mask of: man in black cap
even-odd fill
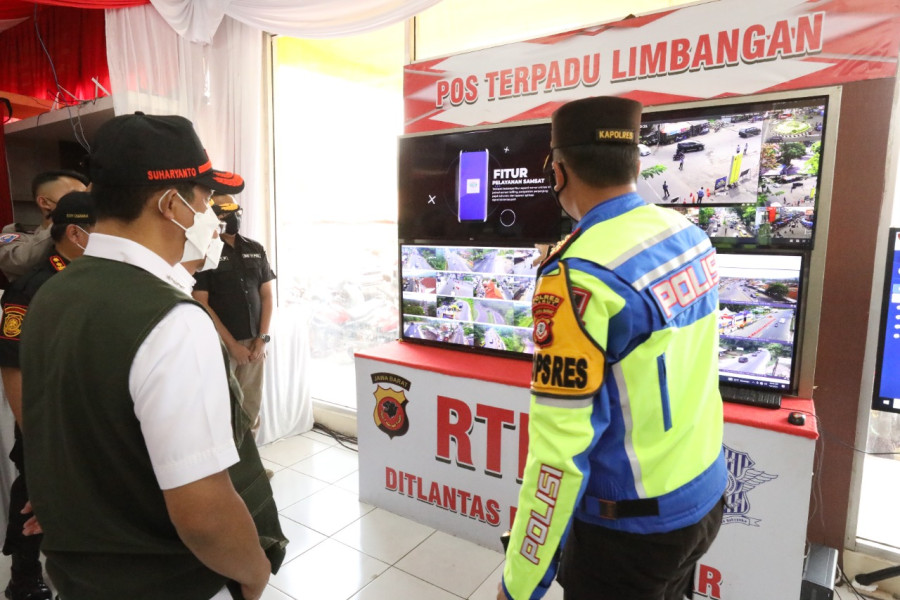
[[[559,204],[577,223],[573,233],[553,251],[540,267],[533,303],[535,353],[531,390],[528,457],[497,599],[521,600],[541,597],[552,582],[558,567],[565,600],[679,600],[692,594],[694,566],[716,536],[722,517],[722,497],[727,481],[722,442],[722,404],[717,385],[718,303],[715,252],[705,234],[679,214],[645,202],[636,192],[641,104],[612,96],[571,101],[553,113],[547,173]]]
[[[50,214],[55,208],[61,197],[72,191],[85,191],[88,182],[86,177],[77,172],[68,170],[42,172],[33,178],[31,189],[33,198],[42,215],[42,220],[38,228],[32,232],[27,232],[17,223],[7,225],[0,236],[0,270],[10,282],[30,271],[33,266],[43,259],[52,245],[50,234],[51,219]]]
[[[25,536],[23,532],[24,523],[31,517],[30,511],[23,515],[28,499],[22,443],[21,418],[22,374],[19,361],[19,345],[23,322],[35,293],[51,277],[65,268],[71,260],[81,257],[95,222],[93,205],[89,192],[72,192],[59,199],[54,210],[50,212],[51,225],[48,229],[53,244],[39,263],[32,270],[16,280],[3,295],[3,315],[0,327],[0,367],[5,393],[15,418],[15,443],[9,456],[20,473],[11,486],[7,532],[2,553],[12,556],[11,579],[5,591],[6,597],[15,600],[50,600],[51,592],[43,580],[39,554],[42,535]]]
[[[47,571],[63,600],[184,598],[200,600],[236,598],[259,599],[272,570],[280,566],[286,547],[271,491],[240,403],[240,393],[227,372],[227,360],[209,314],[178,286],[184,279],[180,263],[203,260],[203,268],[215,267],[221,247],[218,219],[207,204],[213,189],[236,193],[244,187],[239,175],[213,170],[190,121],[178,116],[154,116],[139,113],[114,118],[99,128],[89,161],[98,221],[84,257],[44,285],[32,304],[22,343],[23,413],[30,499],[43,531]]]
[[[274,274],[268,262],[265,250],[260,243],[240,235],[242,209],[229,194],[215,194],[212,208],[225,227],[220,235],[225,244],[218,267],[214,270],[201,271],[195,275],[196,282],[192,296],[207,307],[231,357],[231,365],[243,392],[243,406],[253,424],[252,431],[255,435],[259,427],[259,415],[261,407],[266,344],[271,340],[269,333],[274,303]]]

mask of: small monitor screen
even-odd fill
[[[799,248],[812,248],[814,238],[816,202],[821,180],[822,142],[827,120],[827,97],[806,98],[690,108],[644,113],[641,132],[641,174],[638,191],[647,201],[676,209],[702,228],[717,245]]]
[[[400,244],[401,307],[401,337],[405,340],[460,349],[468,349],[530,358],[533,353],[531,302],[535,286],[537,267],[534,263],[540,255],[536,248],[430,244],[426,245]]]
[[[719,276],[719,324],[720,340],[718,365],[721,383],[776,391],[793,392],[794,386],[797,355],[797,334],[801,327],[802,256],[798,254],[759,254],[719,252],[717,256]]]
[[[877,410],[900,413],[900,229],[892,228],[889,234],[887,269],[882,305],[878,354],[876,366],[875,391],[872,408]]]
[[[550,185],[543,171],[544,161],[549,152],[550,124],[544,123],[401,137],[398,150],[399,178],[398,235],[402,241],[493,242],[508,244],[559,241],[564,223],[561,210],[550,194]]]

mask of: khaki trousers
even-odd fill
[[[258,358],[245,365],[239,365],[231,358],[230,365],[240,386],[244,396],[242,406],[249,417],[252,424],[251,429],[252,435],[256,435],[260,426],[259,416],[261,407],[265,352]],[[249,348],[254,338],[237,341],[242,345]]]

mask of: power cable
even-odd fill
[[[54,80],[56,88],[56,100],[58,104],[61,96],[68,113],[69,119],[76,142],[84,148],[86,152],[90,153],[90,146],[87,140],[81,123],[80,116],[72,116],[71,105],[63,94],[65,92],[74,98],[79,105],[86,102],[79,99],[60,85],[55,65],[41,35],[38,23],[38,7],[35,3],[33,16],[36,35],[42,49],[48,60]]]

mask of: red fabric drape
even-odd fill
[[[59,85],[81,99],[95,99],[95,84],[91,81],[94,77],[109,91],[110,87],[105,38],[105,15],[103,11],[86,10],[53,6],[40,6],[37,11],[37,29],[55,67]],[[42,99],[52,100],[58,94],[50,64],[38,38],[33,17],[0,34],[0,90]],[[75,101],[72,97],[65,93],[66,101]]]
[[[39,4],[59,6],[74,8],[99,9],[113,9],[148,4],[150,0],[34,0],[30,1],[20,0],[0,0],[0,20],[15,19],[32,16],[34,4]]]

